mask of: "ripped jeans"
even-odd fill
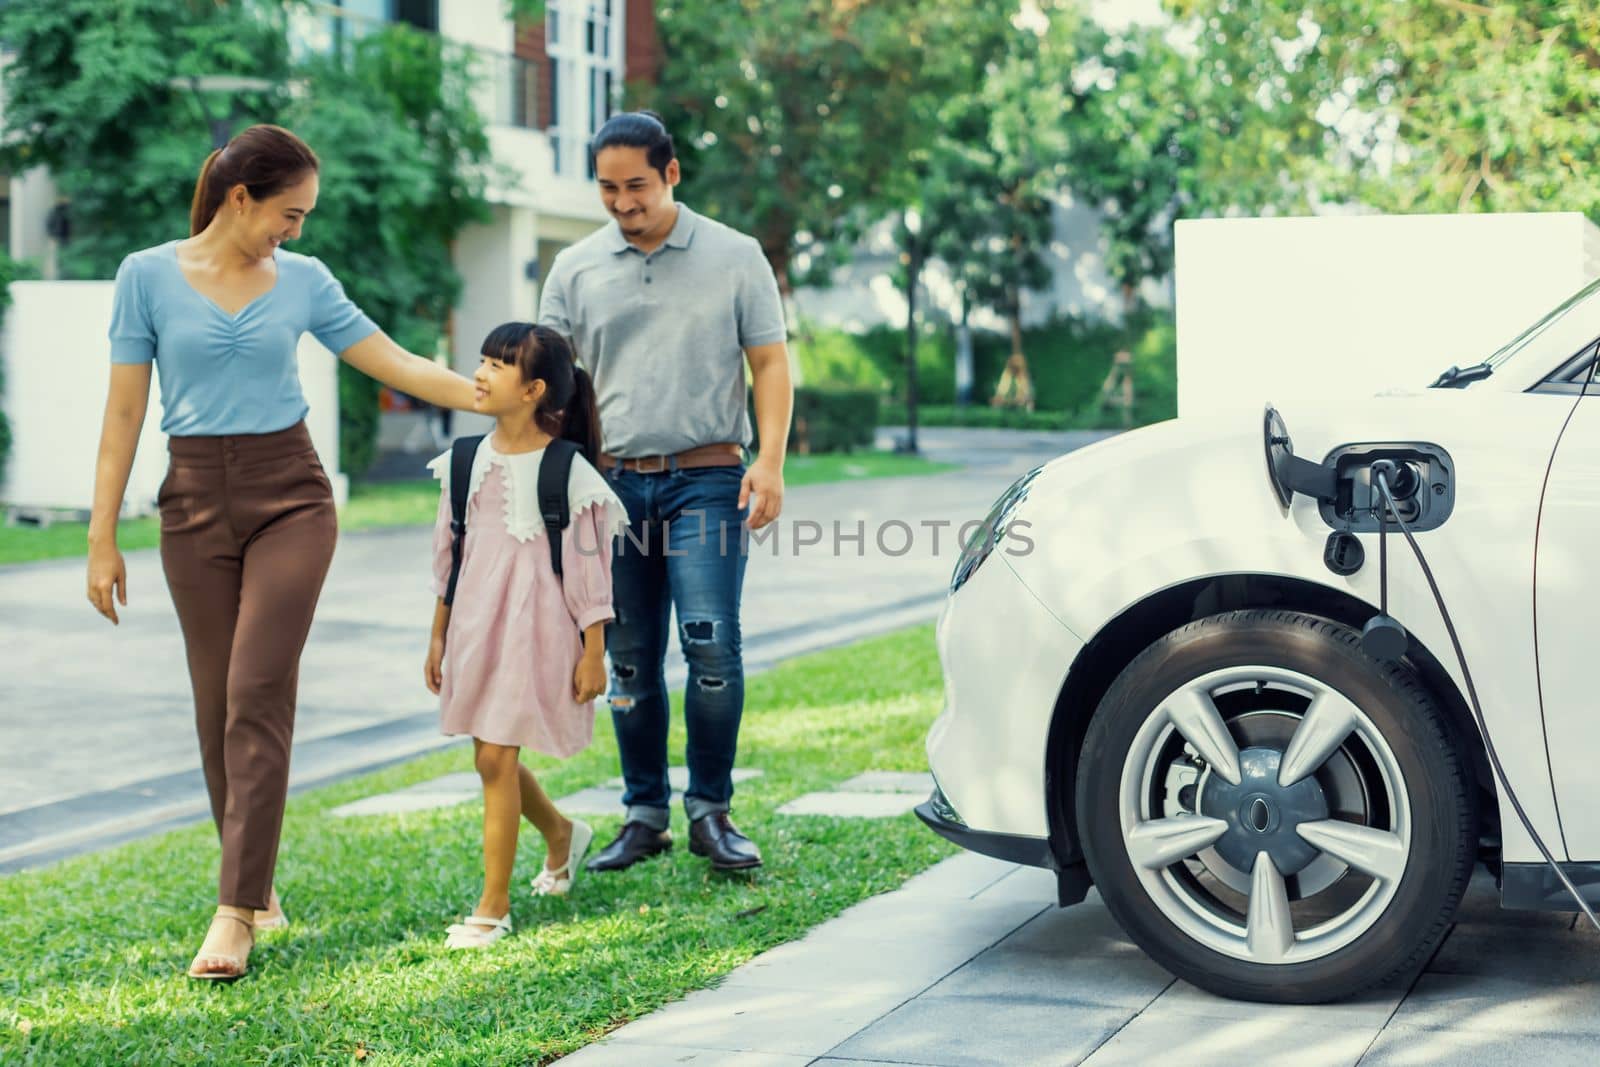
[[[744,467],[731,465],[648,473],[608,469],[607,480],[627,508],[630,524],[617,546],[612,565],[615,621],[607,626],[606,640],[611,669],[609,698],[624,778],[627,818],[659,830],[668,827],[671,792],[668,775],[669,702],[663,672],[672,610],[676,610],[679,640],[689,669],[684,704],[688,785],[683,801],[690,820],[729,808],[744,690],[739,611],[746,560],[742,524],[747,512],[737,506]]]

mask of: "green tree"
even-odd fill
[[[1226,83],[1209,80],[1189,50],[1173,45],[1168,27],[1129,26],[1114,33],[1083,17],[1077,5],[1069,2],[1056,6],[1041,42],[1041,65],[1070,90],[1060,114],[1063,183],[1078,200],[1100,212],[1106,271],[1122,289],[1127,312],[1139,310],[1138,288],[1144,280],[1165,277],[1173,267],[1173,223],[1179,218],[1234,208],[1252,209],[1286,200],[1279,174],[1267,167],[1240,166],[1241,147],[1255,144],[1241,135],[1245,115],[1256,104],[1243,98]]]
[[[400,25],[360,38],[341,55],[290,62],[286,3],[203,0],[15,0],[0,6],[0,34],[16,52],[6,71],[5,162],[12,170],[48,165],[69,208],[72,232],[61,253],[62,273],[69,278],[109,278],[126,253],[187,234],[188,207],[198,167],[211,145],[210,118],[227,115],[234,130],[259,121],[295,128],[320,154],[323,165],[319,205],[298,250],[322,257],[362,307],[401,344],[423,354],[434,350],[462,282],[451,264],[450,243],[464,225],[488,217],[484,191],[490,150],[482,119],[469,97],[475,75],[469,59],[436,37]],[[356,477],[370,464],[377,426],[376,384],[341,366],[341,466]],[[272,82],[272,90],[240,94],[196,93],[183,84],[189,78],[219,74],[243,75]]]
[[[210,145],[207,109],[225,111],[232,102],[247,114],[273,114],[284,105],[286,93],[198,94],[177,83],[189,78],[221,74],[251,75],[287,85],[288,52],[282,7],[182,0],[15,0],[0,6],[0,35],[16,52],[5,70],[5,144],[0,157],[13,174],[38,164],[48,166],[68,210],[72,236],[61,250],[60,269],[65,278],[109,278],[127,252],[186,234],[187,208],[198,167]]]
[[[1593,115],[1600,98],[1600,8],[1584,0],[1523,4],[1439,0],[1390,3],[1379,0],[1351,0],[1310,6],[1286,0],[1169,0],[1167,7],[1189,28],[1213,94],[1228,97],[1240,121],[1230,145],[1211,138],[1205,165],[1208,181],[1218,184],[1248,170],[1255,185],[1273,181],[1291,197],[1357,201],[1391,211],[1576,210],[1600,220],[1600,179],[1591,167],[1600,139]]]
[[[796,266],[797,252],[823,266],[838,260],[842,247],[864,227],[904,207],[912,198],[912,157],[932,142],[939,103],[978,85],[994,38],[1005,31],[1009,14],[1003,5],[975,4],[967,0],[659,0],[656,14],[666,62],[657,87],[642,89],[642,103],[653,105],[669,120],[683,156],[685,200],[759,240],[785,293],[811,275]]]
[[[1008,33],[1004,55],[990,65],[982,84],[973,92],[948,99],[939,110],[939,135],[920,170],[919,197],[929,254],[947,264],[959,295],[963,329],[971,309],[988,307],[1005,318],[1010,326],[1013,371],[1028,372],[1020,317],[1023,291],[1048,284],[1051,272],[1046,258],[1053,235],[1053,203],[1065,180],[1066,139],[1062,115],[1076,106],[1070,86],[1070,65],[1058,65],[1048,37],[1024,27]],[[1081,23],[1064,7],[1052,23],[1053,39],[1070,41],[1070,30]]]
[[[307,225],[301,250],[327,261],[352,298],[403,347],[425,355],[436,351],[463,283],[450,258],[453,239],[466,225],[490,218],[484,193],[491,152],[483,120],[469,99],[475,70],[469,57],[451,53],[439,37],[397,25],[355,41],[348,56],[313,58],[301,70],[316,89],[288,110],[290,122],[313,146],[322,145],[322,190],[316,217]],[[340,364],[341,463],[347,473],[358,474],[370,465],[376,440],[378,383],[347,366]]]
[[[1105,271],[1122,289],[1126,309],[1136,309],[1140,282],[1169,274],[1173,265],[1173,222],[1181,215],[1207,211],[1209,203],[1196,183],[1197,142],[1203,137],[1205,120],[1192,100],[1193,66],[1167,44],[1161,32],[1133,27],[1113,36],[1094,26],[1074,70],[1081,89],[1064,120],[1068,145],[1066,171],[1073,194],[1099,211],[1106,250]]]

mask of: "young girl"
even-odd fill
[[[428,464],[442,484],[432,560],[437,602],[425,672],[427,688],[441,697],[442,732],[472,735],[484,793],[484,888],[468,919],[448,927],[448,948],[485,948],[510,933],[510,881],[522,815],[539,830],[547,846],[546,863],[533,882],[534,896],[568,893],[593,834],[588,824],[562,816],[518,756],[522,746],[563,758],[584,749],[592,738],[595,698],[605,690],[604,628],[613,615],[610,571],[613,538],[627,525],[625,508],[590,462],[599,454],[598,420],[592,383],[561,336],[546,327],[511,322],[490,332],[477,373],[474,410],[495,417],[496,429],[482,440],[473,459],[461,566],[453,605],[443,603],[451,568],[451,452]],[[537,497],[538,473],[545,448],[557,435],[578,442],[583,453],[573,458],[568,483],[570,524],[563,533],[563,577],[555,576]]]

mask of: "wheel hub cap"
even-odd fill
[[[1322,788],[1310,774],[1287,788],[1278,785],[1278,772],[1283,753],[1274,748],[1256,747],[1239,751],[1240,783],[1236,786],[1214,772],[1206,774],[1199,800],[1199,813],[1228,822],[1228,829],[1213,847],[1219,855],[1238,870],[1250,872],[1260,851],[1268,853],[1281,875],[1288,876],[1303,870],[1318,858],[1320,851],[1301,838],[1296,831],[1300,823],[1327,820],[1330,811]]]

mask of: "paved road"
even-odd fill
[[[16,869],[201,817],[203,798],[180,635],[154,550],[128,554],[130,604],[116,629],[96,617],[83,599],[81,561],[0,568],[0,665],[6,682],[0,713],[0,871]],[[1085,443],[1096,435],[930,430],[920,442],[930,458],[961,462],[960,472],[793,488],[773,538],[752,544],[744,604],[746,662],[755,670],[794,655],[934,618],[956,556],[954,526],[981,516],[1009,481],[1041,461]],[[292,785],[301,788],[449,744],[436,733],[436,704],[420,683],[420,664],[433,601],[428,585],[429,530],[412,528],[349,534],[342,538],[304,657]]]

